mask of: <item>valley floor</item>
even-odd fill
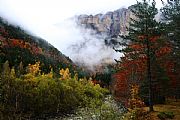
[[[180,120],[180,100],[174,101],[176,100],[167,100],[166,104],[160,104],[154,105],[154,112],[149,113],[150,117],[151,115],[151,120],[160,120],[157,116],[159,112],[173,112],[175,116],[172,120]],[[75,115],[71,115],[68,117],[52,119],[50,120],[101,120],[100,118],[95,115],[98,115],[94,113],[97,112],[92,110],[92,109],[87,110],[89,109],[81,109],[81,112],[79,112],[80,114]],[[112,106],[116,106],[117,107],[116,103],[110,102],[106,103],[109,104],[112,108]],[[121,120],[121,119],[123,120],[127,120],[125,119],[129,120],[126,118],[123,119],[123,114],[121,113],[120,112],[121,116],[122,117],[117,117]],[[144,110],[148,111],[148,107],[144,107]],[[110,120],[108,117],[107,120]],[[107,119],[102,119],[105,120]],[[171,119],[166,119],[169,120]],[[115,119],[117,119],[116,117]]]
[[[108,117],[106,118],[101,119],[101,117],[98,117],[99,112],[98,109],[88,109],[82,108],[84,109],[80,109],[80,111],[78,111],[76,115],[69,115],[68,117],[64,117],[51,119],[50,120],[131,120],[130,118],[124,117],[123,118],[124,114],[122,113],[123,109],[122,108],[116,113],[110,113],[110,111],[113,112],[115,112],[110,110],[107,112],[106,110],[106,114],[107,116],[102,115],[102,117]],[[161,112],[174,112],[172,113],[176,116],[172,119],[164,119],[167,120],[180,120],[180,99],[176,101],[171,99],[172,100],[167,100],[166,104],[160,104],[154,105],[154,112],[149,113],[150,118],[147,118],[147,120],[161,120],[156,116]],[[109,100],[105,102],[106,104],[107,105],[111,107],[112,109],[117,110],[118,110],[118,108],[117,104],[112,101],[113,100]],[[148,111],[148,107],[146,107],[142,108],[146,111]],[[119,115],[117,115],[118,113],[119,111]],[[114,116],[114,119],[113,118]]]
[[[111,95],[108,95],[105,99],[104,103],[100,106],[95,108],[91,107],[93,108],[81,108],[76,111],[75,114],[71,114],[65,117],[60,117],[49,119],[50,120],[120,120],[122,119],[124,114],[126,110],[126,108],[121,105],[122,104],[116,102],[112,97]]]
[[[172,100],[167,100],[166,104],[159,104],[154,106],[154,112],[150,113],[151,115],[154,119],[155,120],[160,120],[157,116],[158,113],[161,112],[167,111],[172,112],[173,112],[175,116],[172,120],[180,120],[180,99],[176,101],[177,100],[174,100],[170,99]],[[147,110],[149,108],[146,107],[145,109]]]

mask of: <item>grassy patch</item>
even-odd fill
[[[177,100],[177,101],[170,99],[172,100],[166,100],[168,101],[164,104],[162,104],[154,105],[154,112],[151,112],[150,115],[152,116],[153,120],[160,120],[160,118],[158,118],[158,114],[162,114],[164,112],[168,114],[169,113],[173,113],[174,116],[175,117],[171,119],[174,120],[180,120],[180,100]],[[147,107],[144,108],[147,112],[149,108]]]

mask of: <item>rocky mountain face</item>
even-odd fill
[[[77,18],[76,21],[77,25],[81,27],[79,28],[82,28],[82,32],[84,32],[86,33],[90,31],[91,36],[89,37],[92,38],[87,40],[90,40],[94,38],[92,37],[98,38],[93,41],[93,42],[97,43],[100,42],[102,46],[97,46],[100,48],[106,48],[106,50],[100,50],[97,52],[106,52],[113,51],[113,47],[116,47],[118,41],[116,40],[112,40],[111,38],[120,34],[123,35],[129,34],[128,33],[127,29],[129,26],[130,18],[134,18],[134,17],[130,11],[130,7],[128,8],[122,8],[114,11],[110,11],[104,14],[88,15],[80,15],[75,18]],[[114,64],[115,62],[113,57],[111,56],[112,54],[116,56],[114,52],[116,51],[113,52],[109,52],[111,53],[111,55],[103,57],[102,58],[100,61],[101,61],[101,63],[97,65],[95,65],[94,69],[97,71],[103,71],[102,69],[110,64]],[[74,46],[78,48],[80,47],[78,46]],[[109,51],[107,51],[107,48],[109,48]],[[89,46],[89,44],[86,45]]]
[[[94,30],[98,33],[104,33],[108,35],[109,36],[111,36],[119,34],[127,34],[127,32],[126,28],[127,28],[129,24],[130,18],[134,17],[133,16],[130,11],[130,10],[125,8],[121,8],[121,9],[116,10],[112,12],[108,12],[105,14],[87,15],[82,15],[78,16],[77,21],[78,25],[83,26],[81,27],[89,28]]]

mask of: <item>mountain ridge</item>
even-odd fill
[[[77,24],[82,27],[87,28],[93,29],[94,30],[99,34],[105,33],[106,34],[109,36],[111,36],[119,34],[127,34],[127,29],[126,29],[129,25],[130,18],[134,17],[133,16],[129,9],[130,7],[126,8],[121,8],[114,11],[110,11],[105,13],[106,14],[101,14],[101,13],[94,15],[79,15],[77,18]]]

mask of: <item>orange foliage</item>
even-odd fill
[[[6,39],[1,39],[2,45],[3,46],[14,47],[18,47],[22,48],[29,49],[31,53],[36,54],[42,54],[42,48],[39,48],[37,45],[33,44],[32,45],[28,42],[23,41],[25,40],[15,39],[10,39],[4,40]]]
[[[119,72],[113,75],[112,78],[116,80],[115,81],[113,88],[114,88],[114,94],[116,98],[117,99],[119,100],[127,106],[128,94],[128,84],[127,79],[126,75],[127,77],[126,73],[127,74],[124,70],[123,72]]]
[[[135,84],[133,85],[131,85],[130,94],[131,94],[131,98],[129,100],[129,106],[131,109],[140,108],[144,106],[144,101],[143,103],[139,96],[139,85]]]
[[[156,52],[156,56],[158,57],[162,56],[166,54],[169,54],[171,52],[171,48],[166,46],[165,46],[161,48],[157,51]]]
[[[129,48],[133,48],[135,50],[142,50],[144,48],[143,45],[137,44],[133,44],[129,46],[131,47]]]
[[[125,100],[124,103],[128,100],[128,91],[130,94],[130,88],[129,84],[135,83],[139,83],[140,81],[145,79],[145,76],[147,68],[146,61],[147,63],[147,56],[145,53],[146,46],[144,45],[139,44],[135,43],[137,44],[132,44],[127,47],[134,49],[133,50],[133,51],[125,53],[124,55],[125,56],[121,58],[121,62],[119,66],[120,71],[112,76],[115,80],[114,87],[115,96],[119,98],[117,99],[123,100],[121,99]],[[162,58],[171,52],[171,48],[169,44],[165,43],[159,43],[157,40],[161,37],[159,36],[154,36],[149,39],[151,43],[151,49],[155,51],[155,57],[156,57],[158,62],[161,63],[162,59],[160,58]],[[172,64],[166,63],[162,63],[165,65],[170,65],[166,67],[160,64],[162,68],[171,69],[166,73],[168,73],[171,80],[172,85],[173,84],[177,83],[177,82],[173,73],[172,75]],[[141,106],[142,104],[141,100],[132,98],[129,104],[130,105],[134,106],[134,102],[135,103]],[[145,40],[146,37],[144,36],[139,36],[137,37],[141,40]]]
[[[94,85],[102,83],[99,81],[95,80],[91,80]]]
[[[152,36],[149,40],[152,42],[156,42],[160,37],[161,36]]]
[[[148,39],[152,42],[156,42],[160,37],[161,36],[152,36]],[[147,37],[143,35],[139,35],[138,38],[139,40],[143,40],[147,39]]]

